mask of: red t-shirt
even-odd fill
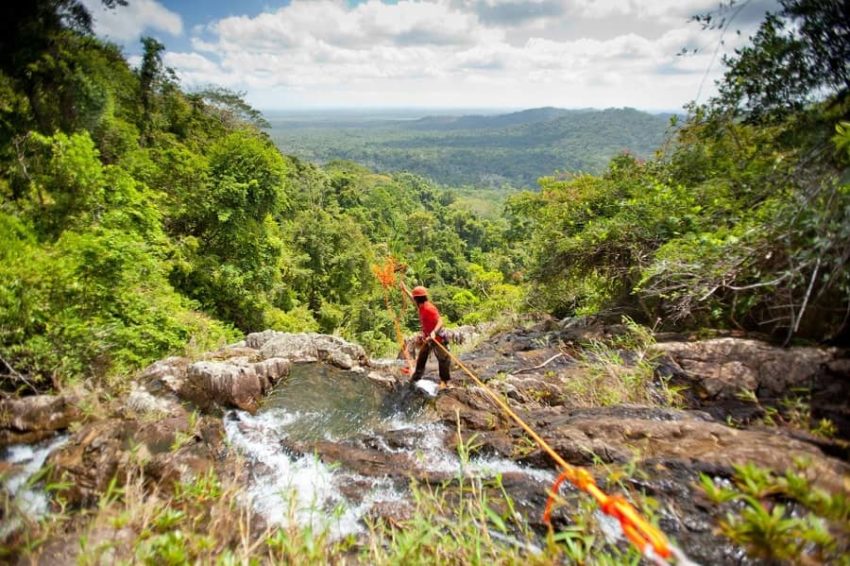
[[[426,302],[418,306],[420,322],[423,334],[428,335],[432,332],[437,325],[440,319],[440,314],[436,306],[428,300]]]

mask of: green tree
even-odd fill
[[[224,138],[212,147],[209,155],[208,180],[201,195],[187,195],[193,204],[185,207],[185,217],[178,222],[187,229],[181,240],[181,259],[172,277],[173,282],[188,295],[196,299],[213,313],[245,330],[260,330],[264,321],[264,310],[272,304],[281,279],[283,247],[274,215],[286,207],[288,200],[286,187],[288,167],[286,161],[266,140],[251,131],[237,131]]]
[[[751,121],[777,121],[791,113],[800,111],[813,102],[837,94],[839,99],[844,99],[850,86],[850,4],[845,0],[779,0],[780,10],[767,16],[752,39],[752,43],[736,50],[734,55],[724,58],[727,70],[719,85],[719,94],[713,103],[719,109],[741,113]],[[736,2],[731,2],[717,11],[695,18],[709,28],[726,26],[727,11],[735,8]]]
[[[163,72],[162,53],[165,49],[165,46],[152,37],[142,37],[143,51],[142,63],[139,70],[139,94],[142,111],[141,117],[141,129],[144,139],[149,142],[153,126],[153,117],[155,106],[157,85],[162,82]]]

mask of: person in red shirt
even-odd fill
[[[418,308],[421,327],[425,342],[417,357],[415,370],[410,382],[415,382],[422,378],[430,352],[434,350],[438,363],[440,381],[440,389],[449,387],[451,361],[447,351],[449,343],[440,335],[443,323],[440,313],[436,306],[428,300],[428,292],[426,288],[421,286],[414,287],[411,293],[402,282],[401,288],[416,304]],[[437,347],[433,342],[439,342],[444,348]]]

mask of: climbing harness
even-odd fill
[[[569,464],[539,435],[521,418],[517,415],[503,399],[492,390],[442,344],[435,339],[434,343],[467,375],[509,416],[561,467],[562,471],[552,486],[543,516],[544,522],[551,527],[551,512],[554,500],[563,481],[568,480],[577,488],[593,497],[602,512],[618,521],[624,534],[646,559],[656,564],[668,564],[672,557],[680,566],[693,564],[681,550],[670,544],[663,532],[640,516],[637,510],[622,496],[606,494],[596,483],[594,478],[587,470]],[[385,302],[390,315],[394,316],[397,337],[412,370],[412,366],[405,346],[399,318],[389,305],[389,288],[397,282],[396,274],[401,266],[389,257],[383,267],[373,266],[373,270],[384,287]]]

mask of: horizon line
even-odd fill
[[[386,112],[399,111],[427,111],[431,112],[448,111],[457,112],[461,111],[518,112],[551,108],[551,109],[575,111],[597,111],[627,109],[631,109],[647,113],[658,114],[662,113],[677,114],[685,114],[684,108],[677,109],[661,108],[643,108],[629,105],[598,107],[587,106],[579,107],[563,107],[550,105],[536,106],[504,106],[423,106],[411,105],[409,106],[311,106],[289,107],[256,107],[261,112],[311,112],[334,111],[359,112],[382,111]]]

